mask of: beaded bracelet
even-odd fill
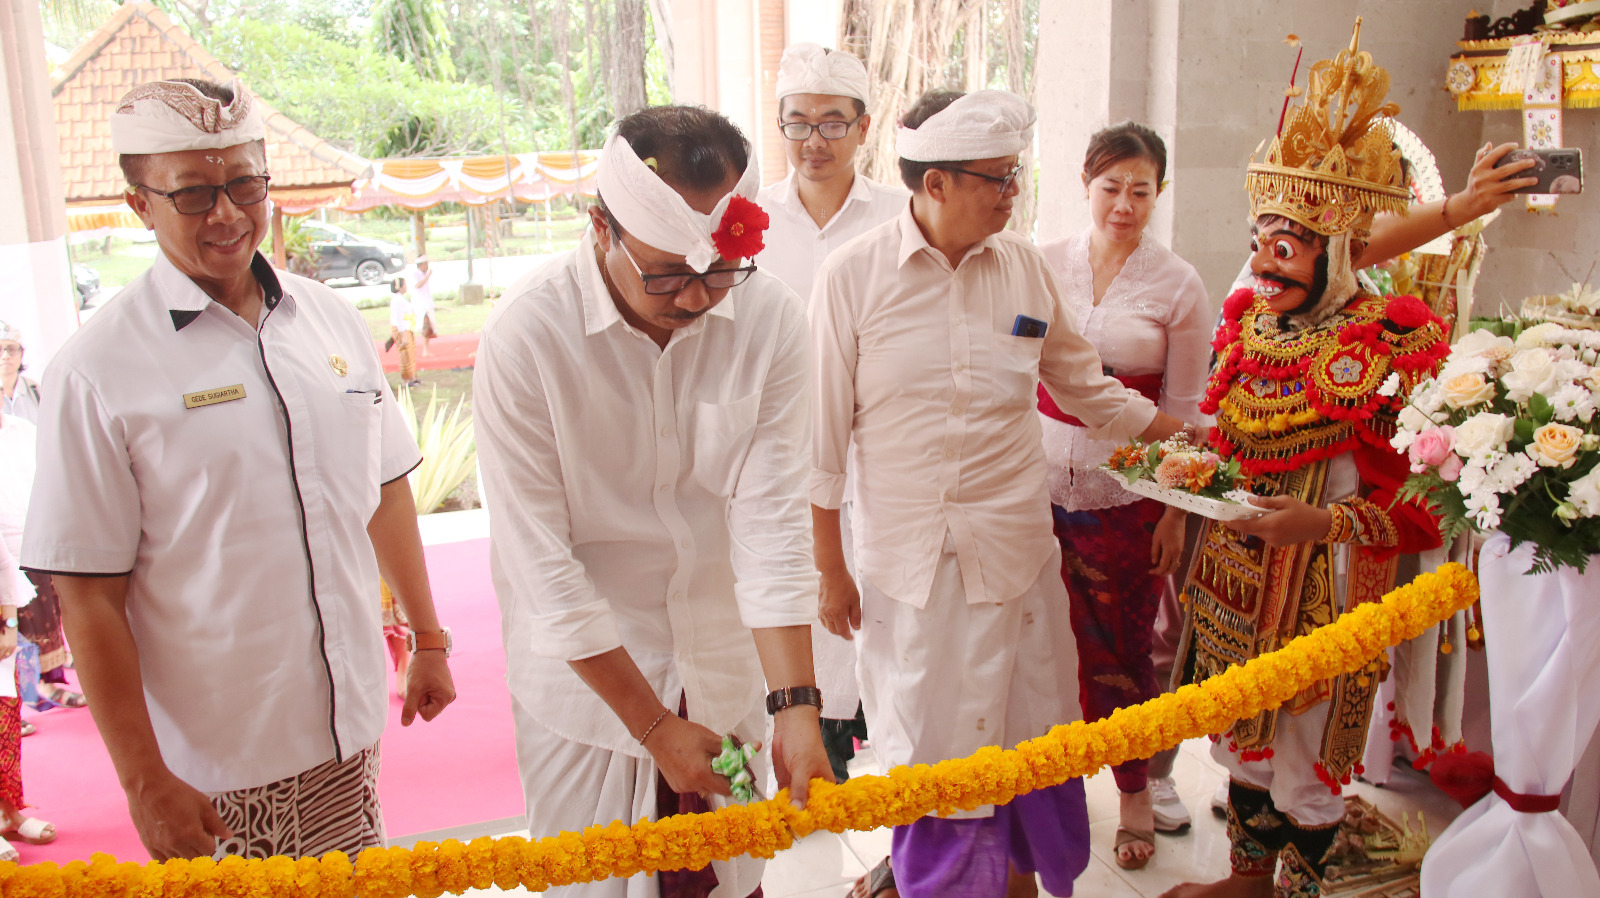
[[[645,741],[651,733],[659,724],[663,720],[671,713],[667,708],[663,710],[647,729],[637,738],[638,744],[644,745]]]

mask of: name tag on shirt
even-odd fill
[[[192,409],[236,400],[245,398],[246,394],[242,383],[237,385],[185,394],[183,398],[186,409]]]

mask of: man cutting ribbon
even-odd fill
[[[730,781],[711,767],[728,734],[750,744],[766,736],[762,703],[776,721],[771,750],[754,758],[756,780],[774,763],[778,784],[803,803],[812,777],[831,778],[820,734],[809,638],[817,591],[805,489],[810,460],[808,335],[804,312],[783,284],[748,263],[761,248],[768,217],[753,200],[760,179],[747,141],[728,119],[700,107],[648,108],[622,120],[603,150],[589,229],[577,250],[558,256],[511,287],[485,325],[474,381],[474,413],[492,521],[491,565],[502,618],[529,829],[536,838],[624,819],[655,818],[725,803]],[[627,898],[754,894],[764,861],[744,856],[689,872],[666,872],[552,890],[552,895]]]

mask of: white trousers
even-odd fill
[[[1320,757],[1321,745],[1329,706],[1323,701],[1297,716],[1280,711],[1272,747],[1273,757],[1261,760],[1243,761],[1237,752],[1228,750],[1226,733],[1212,748],[1213,758],[1225,767],[1233,778],[1268,792],[1276,809],[1302,828],[1322,827],[1342,820],[1344,816],[1344,801],[1341,793],[1334,792],[1318,777],[1314,766]]]
[[[523,786],[530,834],[535,839],[567,832],[580,832],[588,826],[620,820],[631,823],[643,817],[657,819],[656,804],[658,767],[651,761],[561,738],[536,721],[513,696],[512,706],[515,726],[518,764]],[[552,898],[659,898],[660,890],[654,877],[641,873],[627,879],[613,878],[597,882],[549,889],[543,894]],[[710,898],[745,898],[759,885],[766,861],[746,856],[728,862],[712,861],[719,883]],[[761,782],[768,754],[764,749],[752,762]],[[713,795],[713,806],[720,807],[729,800]],[[758,710],[753,721],[759,728],[761,716]]]
[[[1052,726],[1081,719],[1078,691],[1076,644],[1072,632],[1065,586],[1060,575],[1060,548],[1054,548],[1032,586],[1019,597],[1002,602],[968,603],[954,549],[948,538],[937,564],[930,598],[922,610],[889,597],[862,579],[863,623],[859,633],[862,698],[867,724],[880,765],[888,767],[964,757],[985,746],[1014,747],[1018,742],[1046,734]],[[990,816],[993,808],[988,807],[955,816]]]

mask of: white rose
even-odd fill
[[[1455,451],[1465,459],[1485,456],[1493,451],[1502,450],[1514,433],[1514,422],[1508,416],[1496,413],[1484,412],[1472,416],[1455,428]]]
[[[1519,403],[1526,402],[1535,393],[1547,395],[1554,392],[1558,382],[1558,368],[1551,354],[1541,347],[1518,352],[1511,360],[1511,371],[1501,376],[1501,382],[1506,387],[1508,399]]]
[[[1585,517],[1600,517],[1600,467],[1596,467],[1583,477],[1570,483],[1568,487],[1568,498]]]
[[[1486,381],[1483,374],[1475,372],[1461,375],[1442,381],[1444,402],[1453,408],[1458,409],[1490,402],[1495,398],[1496,392],[1494,386]]]
[[[1491,361],[1487,357],[1478,355],[1461,355],[1453,353],[1441,368],[1437,376],[1439,382],[1444,383],[1461,376],[1475,373],[1483,375],[1487,378],[1491,376]]]
[[[1517,349],[1522,350],[1551,346],[1558,342],[1565,329],[1552,322],[1543,322],[1525,330],[1517,337],[1514,345]]]
[[[1515,345],[1510,338],[1495,335],[1486,330],[1476,330],[1465,335],[1454,346],[1451,355],[1452,360],[1458,355],[1463,357],[1480,356],[1495,362],[1503,361],[1513,354]]]

